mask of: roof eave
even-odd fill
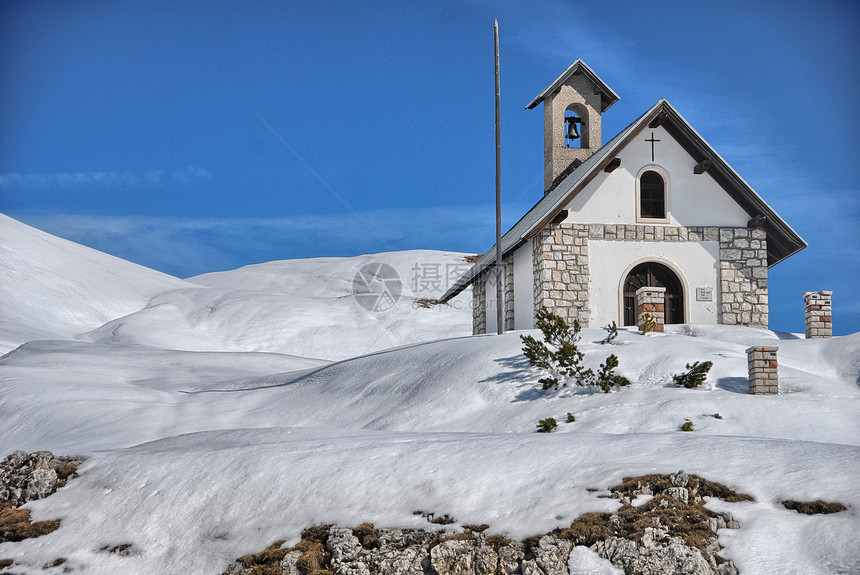
[[[545,98],[559,87],[571,76],[579,72],[586,76],[601,92],[601,113],[605,111],[621,98],[581,59],[577,59],[574,63],[570,65],[567,69],[525,107],[527,109],[532,109],[542,102]]]

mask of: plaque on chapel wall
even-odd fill
[[[697,287],[696,290],[696,300],[702,302],[709,302],[713,301],[713,287]]]

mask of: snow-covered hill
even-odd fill
[[[91,341],[134,343],[159,347],[195,351],[259,351],[338,360],[401,345],[471,333],[471,317],[468,312],[469,294],[462,294],[450,305],[427,308],[416,304],[419,299],[439,297],[444,290],[443,282],[432,285],[421,279],[425,270],[460,269],[465,264],[463,254],[424,250],[414,250],[346,258],[322,258],[273,262],[190,278],[188,282],[207,287],[170,291],[155,297],[140,311],[107,323],[87,336]],[[378,311],[365,309],[353,296],[355,276],[364,267],[378,262],[390,266],[398,273],[401,292],[395,305]]]
[[[582,344],[589,367],[615,352],[631,386],[609,394],[587,391],[546,394],[535,389],[538,375],[524,360],[518,333],[469,337],[469,306],[420,308],[414,298],[436,295],[407,280],[412,270],[457,264],[462,255],[428,251],[270,263],[181,281],[166,277],[163,291],[143,292],[137,308],[107,318],[103,326],[51,328],[60,310],[88,309],[87,277],[75,276],[77,252],[75,246],[23,230],[15,238],[18,251],[37,241],[63,249],[63,257],[43,246],[43,258],[69,264],[33,271],[26,258],[10,259],[38,287],[71,281],[84,297],[74,301],[43,288],[44,315],[18,316],[10,334],[4,320],[0,339],[11,342],[29,332],[55,334],[53,341],[29,341],[0,358],[0,457],[18,449],[87,454],[80,476],[49,498],[28,504],[36,520],[62,518],[59,530],[36,539],[0,545],[0,558],[15,559],[15,573],[45,573],[42,566],[61,556],[75,573],[219,573],[237,556],[260,550],[276,539],[296,540],[302,528],[323,522],[351,526],[368,521],[382,527],[428,527],[415,510],[451,514],[459,525],[489,523],[490,532],[522,537],[569,525],[581,512],[614,510],[619,502],[596,496],[625,476],[686,470],[756,497],[753,503],[708,502],[710,509],[732,512],[742,527],[720,533],[721,555],[734,561],[744,575],[860,573],[860,492],[860,334],[816,341],[765,330],[723,326],[680,325],[647,337],[626,328],[612,345],[600,344],[604,330],[584,330]],[[382,313],[363,310],[350,295],[356,270],[369,261],[386,261],[400,272],[406,292],[398,305]],[[745,347],[756,344],[779,345],[780,396],[750,396],[747,391]],[[849,511],[827,516],[802,516],[779,505],[783,499],[820,499],[845,503]],[[715,362],[705,387],[691,390],[676,387],[670,378],[694,360]],[[98,259],[102,281],[150,271]],[[548,417],[560,420],[557,433],[535,434],[537,420]],[[98,549],[131,542],[134,552],[123,558]],[[113,301],[109,284],[98,289],[100,301]],[[13,302],[31,301],[19,283]],[[694,423],[693,433],[678,430],[687,419]],[[563,424],[568,411],[577,419]]]
[[[0,214],[0,341],[0,354],[32,339],[69,338],[102,325],[107,321],[140,310],[153,295],[169,290],[191,287],[178,279],[43,232]]]
[[[190,351],[225,351],[266,352],[338,360],[400,345],[471,334],[470,294],[464,293],[447,306],[421,307],[418,300],[439,297],[448,287],[451,275],[468,267],[463,254],[426,250],[386,253],[347,258],[323,258],[262,263],[232,271],[206,274],[184,281],[47,234],[0,214],[0,354],[34,339],[73,339],[103,343],[124,343]],[[355,276],[366,265],[377,263],[389,265],[398,273],[397,304],[374,311],[363,308],[353,296]]]

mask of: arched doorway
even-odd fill
[[[624,283],[623,293],[624,309],[624,326],[636,326],[636,291],[642,287],[666,287],[665,298],[665,324],[681,323],[685,322],[684,309],[684,294],[682,284],[678,277],[671,269],[664,265],[656,262],[645,262],[634,267],[629,273]]]

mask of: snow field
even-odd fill
[[[50,573],[41,566],[61,556],[78,572],[90,574],[219,573],[236,557],[261,550],[277,538],[296,541],[303,527],[323,523],[431,528],[414,510],[447,513],[468,524],[490,523],[490,532],[521,538],[567,525],[583,512],[614,510],[619,503],[586,489],[606,490],[626,476],[686,470],[753,496],[756,502],[708,501],[711,509],[731,512],[742,527],[719,532],[723,553],[746,575],[860,573],[860,497],[856,490],[860,462],[860,333],[824,341],[738,326],[667,325],[667,333],[645,336],[624,328],[613,345],[600,345],[605,330],[584,329],[580,345],[593,369],[612,352],[620,358],[619,372],[635,383],[612,393],[567,388],[553,395],[537,391],[538,374],[523,357],[518,333],[472,337],[468,292],[459,296],[456,307],[415,307],[415,299],[439,294],[411,281],[415,267],[459,265],[463,254],[425,251],[268,263],[181,281],[50,236],[2,216],[0,222],[0,373],[0,457],[19,449],[88,455],[79,477],[47,499],[28,504],[36,520],[62,518],[60,530],[34,540],[0,544],[0,558],[15,559],[15,573]],[[350,297],[352,281],[361,264],[382,260],[397,269],[404,283],[404,296],[393,309],[377,313],[365,311]],[[749,396],[745,348],[752,345],[779,345],[780,396]],[[804,516],[780,506],[781,499],[820,499],[846,504],[849,511],[827,516]],[[706,386],[692,391],[676,387],[670,378],[692,361],[714,361]],[[614,573],[612,568],[589,551],[576,548],[569,564],[593,573]],[[549,416],[560,421],[556,433],[537,434],[534,424]],[[109,555],[99,548],[132,542],[132,556]],[[686,418],[694,423],[693,433],[678,430]],[[575,414],[576,423],[563,423],[567,412]]]

